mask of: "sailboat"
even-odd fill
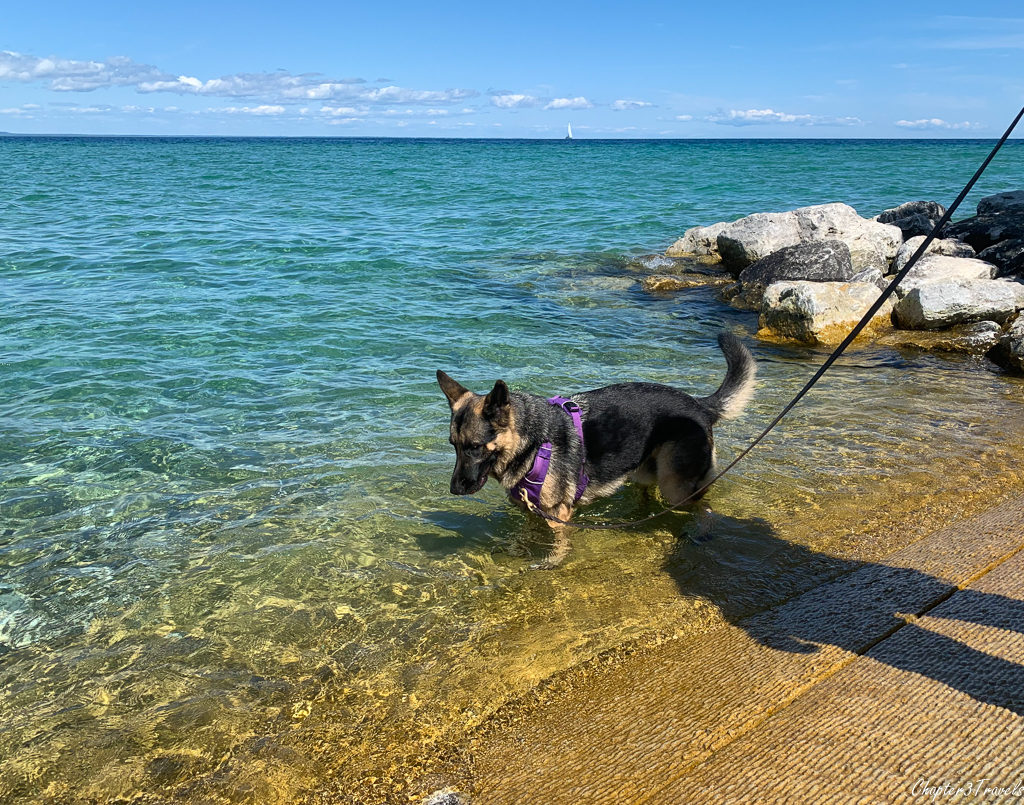
[[[565,138],[567,140],[572,140],[573,138],[572,130],[571,128],[571,124],[567,124],[567,134]]]

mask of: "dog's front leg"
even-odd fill
[[[531,564],[530,568],[534,570],[545,570],[554,569],[560,566],[570,553],[571,545],[569,534],[569,527],[559,522],[548,520],[549,525],[554,535],[554,542],[551,550],[544,559],[536,563]],[[567,521],[571,520],[572,508],[564,504],[557,507],[551,514],[560,520]]]

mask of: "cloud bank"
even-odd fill
[[[839,117],[789,113],[767,109],[734,110],[724,111],[708,116],[706,120],[720,125],[741,126],[786,124],[804,126],[851,126],[862,125],[863,121],[856,117]]]

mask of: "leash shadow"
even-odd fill
[[[811,654],[827,644],[870,657],[898,669],[923,675],[958,690],[975,699],[1024,715],[1024,666],[984,652],[907,618],[925,611],[929,618],[946,618],[1024,635],[1024,600],[969,589],[960,591],[953,584],[915,569],[840,558],[780,539],[770,524],[761,519],[743,520],[717,515],[703,526],[701,539],[680,538],[664,565],[682,594],[702,597],[715,605],[730,623],[745,630],[751,638],[773,650]],[[877,641],[879,637],[899,629],[899,637]]]

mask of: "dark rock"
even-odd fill
[[[895,208],[886,210],[877,216],[876,220],[880,223],[890,224],[899,227],[903,233],[905,239],[921,235],[928,235],[937,223],[945,213],[946,209],[938,203],[933,201],[914,201],[902,204]]]
[[[1004,240],[1011,239],[1024,239],[1024,208],[1012,208],[982,214],[948,225],[942,233],[944,237],[952,237],[966,242],[979,252]]]
[[[996,265],[997,267],[996,277],[1019,276],[1024,276],[1024,239],[1016,238],[1005,240],[987,248],[978,257]]]
[[[982,198],[977,205],[977,212],[979,215],[999,211],[1015,209],[1024,209],[1024,190],[1017,190],[1015,191],[1008,191],[995,194]]]
[[[986,354],[989,359],[1001,366],[1015,373],[1024,374],[1024,313],[1021,313],[1009,323],[1005,330],[1001,333],[998,343]]]
[[[837,240],[820,240],[805,242],[782,248],[755,262],[744,269],[739,276],[741,291],[732,301],[733,306],[750,309],[760,309],[765,289],[774,282],[786,280],[803,280],[821,282],[843,282],[851,280],[856,273],[852,265],[849,247],[844,242]]]

